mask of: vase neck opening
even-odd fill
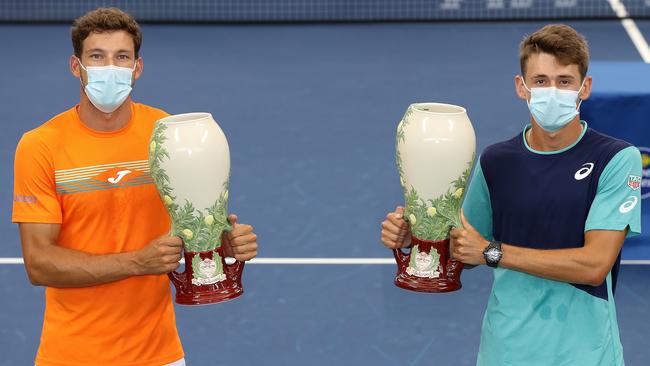
[[[419,112],[432,114],[443,115],[453,115],[466,114],[466,109],[462,107],[456,105],[440,103],[416,103],[411,105],[414,110]]]
[[[166,117],[161,119],[160,122],[170,125],[188,123],[195,123],[201,121],[208,120],[212,120],[212,115],[209,113],[186,113],[184,114],[180,114]]]

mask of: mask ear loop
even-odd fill
[[[84,66],[79,57],[75,56],[75,57],[78,61],[79,66],[86,72],[88,76],[88,71],[86,67]],[[80,74],[80,83],[82,88],[85,88],[85,85],[84,87],[81,71]]]
[[[530,110],[530,101],[532,98],[532,93],[531,89],[528,88],[524,80],[523,76],[520,76],[522,83],[525,89],[529,92],[530,96],[530,98],[528,99],[526,99],[527,104]]]
[[[528,92],[532,94],[532,92],[527,86],[523,78],[524,77],[521,77],[522,83],[524,87]]]
[[[78,63],[84,71],[88,71],[86,67],[83,64],[80,59],[80,58],[75,56],[78,61]]]
[[[523,77],[524,76],[521,76],[521,80],[524,87],[529,93],[530,95],[530,99],[526,99],[526,102],[528,107],[532,114],[532,109],[530,104],[530,100],[532,100],[532,92],[527,86]],[[524,132],[525,139],[530,139],[530,133],[531,129],[529,129]]]
[[[578,99],[580,100],[576,108],[576,109],[579,113],[580,107],[581,105],[583,101],[584,100],[580,98],[580,95],[581,91],[583,88],[586,80],[586,76],[583,80],[583,81],[579,90],[578,91]]]
[[[135,62],[133,68],[131,69],[132,75],[131,87],[133,87],[135,83],[135,73],[137,66],[138,60],[142,59],[139,57],[138,57]]]

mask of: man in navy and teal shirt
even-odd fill
[[[464,211],[467,218],[484,238],[510,244],[514,246],[539,250],[556,250],[584,248],[586,234],[592,231],[627,231],[628,236],[640,233],[639,189],[628,186],[629,178],[641,176],[640,156],[637,149],[624,142],[598,133],[582,122],[582,132],[577,141],[565,148],[551,152],[535,150],[527,143],[524,132],[507,141],[486,148],[478,163],[465,200]],[[498,265],[494,271],[495,278],[484,319],[478,365],[568,365],[623,365],[622,348],[620,343],[613,296],[619,264],[618,252],[613,254],[613,264],[602,283],[597,269],[590,269],[591,261],[587,258],[575,267],[577,271],[591,272],[580,275],[575,273],[575,284],[557,275],[558,281],[542,277],[543,269],[538,267],[539,275],[527,274],[523,266],[517,270]],[[557,263],[569,269],[573,258],[569,257],[566,264]],[[621,245],[613,240],[608,244],[618,249]],[[502,247],[504,262],[508,255],[507,248]],[[573,252],[578,262],[581,254]]]
[[[640,233],[640,193],[641,163],[639,150],[628,143],[596,132],[578,117],[579,104],[590,95],[591,80],[586,74],[587,49],[583,37],[567,26],[554,25],[543,28],[525,39],[521,47],[523,75],[516,78],[517,94],[528,103],[532,122],[521,134],[485,149],[478,162],[463,206],[468,224],[452,232],[454,256],[469,264],[487,263],[495,267],[493,287],[484,319],[477,365],[615,366],[624,365],[613,296],[620,262],[620,250],[625,237]],[[488,241],[488,247],[500,247],[493,258],[477,255]]]
[[[512,139],[486,147],[478,161],[463,204],[463,227],[451,230],[452,253],[455,259],[471,265],[487,264],[494,268],[494,283],[484,318],[477,366],[624,366],[613,295],[620,263],[620,252],[625,237],[640,234],[640,183],[642,172],[640,154],[637,148],[628,143],[599,133],[580,120],[578,112],[581,101],[587,99],[591,90],[591,78],[587,76],[588,51],[585,39],[571,27],[551,24],[525,38],[520,47],[522,75],[514,78],[518,97],[527,101],[531,114],[531,123]],[[402,209],[398,207],[382,225],[382,239],[385,245],[394,248],[410,245],[407,225],[401,217]]]

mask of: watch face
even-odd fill
[[[501,256],[501,252],[496,248],[491,248],[486,251],[486,259],[490,262],[495,262],[499,260]]]

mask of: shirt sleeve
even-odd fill
[[[16,151],[14,165],[14,188],[12,221],[17,223],[22,222],[49,223],[62,223],[62,215],[60,203],[56,193],[54,171],[50,151],[46,145],[31,133],[26,133],[19,142]]]
[[[489,190],[481,166],[479,157],[475,166],[473,175],[470,181],[468,190],[462,206],[465,216],[469,222],[482,236],[488,240],[493,240],[493,234],[492,211]]]
[[[640,153],[636,147],[631,146],[618,152],[610,161],[599,178],[597,192],[589,211],[585,226],[585,231],[594,230],[623,230],[629,226],[628,237],[641,234],[641,190],[642,168]]]

